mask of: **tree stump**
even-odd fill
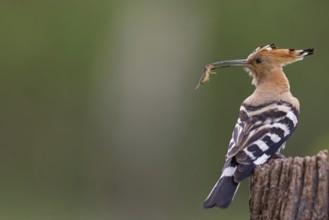
[[[329,183],[329,164],[327,160],[327,150],[319,152],[317,156],[307,157],[301,158],[299,157],[279,159],[272,159],[269,163],[256,167],[251,178],[250,187],[250,212],[252,220],[295,220],[316,220],[327,220],[329,215],[328,189]]]

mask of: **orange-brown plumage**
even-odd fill
[[[282,66],[301,60],[302,60],[305,55],[304,52],[305,50],[280,49],[278,49],[268,46],[264,46],[266,47],[258,48],[251,54],[250,54],[246,60],[246,64],[245,66],[247,70],[254,78],[253,82],[256,86],[261,83],[269,81],[273,81],[275,85],[285,84],[281,86],[289,86],[287,78],[283,76],[284,74],[282,68]],[[307,55],[310,55],[310,51],[313,53],[313,49],[307,49]]]

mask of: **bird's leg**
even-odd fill
[[[286,158],[282,153],[278,152],[271,157],[274,159],[285,159]]]
[[[285,159],[286,157],[282,154],[279,152],[278,152],[272,156],[267,162],[268,164],[272,165],[273,162],[278,159]]]

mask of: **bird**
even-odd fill
[[[294,97],[290,91],[290,84],[283,70],[283,66],[301,60],[305,57],[314,54],[314,48],[297,50],[295,49],[278,49],[274,43],[268,45],[257,47],[246,59],[219,61],[207,66],[212,70],[229,67],[241,67],[245,69],[252,78],[252,83],[255,87],[254,92],[242,102],[239,112],[239,116],[233,131],[231,139],[229,143],[224,165],[220,177],[203,203],[204,208],[208,209],[214,207],[227,208],[231,203],[241,182],[252,174],[256,166],[260,166],[276,155],[279,155],[281,149],[285,147],[286,142],[295,131],[298,123],[298,118],[300,111],[300,105],[298,99]]]

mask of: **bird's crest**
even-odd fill
[[[255,49],[246,59],[248,63],[252,64],[252,60],[256,58],[261,58],[263,54],[265,56],[269,59],[272,64],[276,63],[282,66],[298,61],[303,60],[304,56],[312,55],[314,52],[314,48],[295,50],[297,49],[278,49],[274,43],[265,46],[261,46]]]
[[[256,48],[247,58],[248,59],[252,57],[256,54],[262,51],[268,51],[273,50],[278,48],[276,47],[275,43],[271,43],[273,44],[265,45],[265,46],[263,45]]]

